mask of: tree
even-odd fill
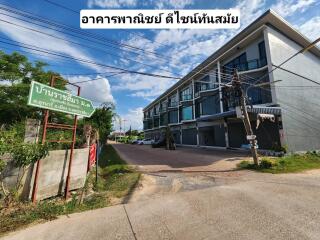
[[[101,142],[105,142],[112,129],[112,119],[115,115],[114,111],[115,107],[113,103],[109,102],[104,102],[100,107],[96,109],[92,116],[89,118],[83,121],[87,124],[91,124],[92,127],[98,130]]]
[[[30,84],[32,80],[46,84],[48,85],[51,75],[60,75],[51,71],[45,71],[43,68],[48,64],[38,61],[33,64],[24,56],[18,53],[6,54],[0,50],[0,124],[10,124],[22,121],[26,118],[29,117],[38,119],[41,118],[41,110],[27,105],[27,99],[29,92]],[[65,89],[65,82],[60,81],[56,87],[61,89]],[[55,112],[51,117],[60,118],[64,115]]]

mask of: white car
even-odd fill
[[[137,143],[140,145],[150,145],[155,141],[151,139],[145,139],[140,141]]]

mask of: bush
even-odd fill
[[[263,169],[268,169],[272,168],[273,164],[270,160],[264,159],[262,159],[260,163],[259,167]]]

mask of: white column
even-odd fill
[[[178,115],[178,124],[180,121],[180,116],[179,107],[180,103],[179,94],[179,89],[177,89],[177,91],[176,95],[177,93],[176,98],[177,103]]]
[[[192,107],[193,111],[193,118],[195,121],[196,116],[195,118],[195,84],[193,79],[192,82],[192,93],[193,103]]]
[[[196,117],[195,110],[196,112],[195,106],[196,108],[195,103],[195,83],[193,79],[192,82],[192,89],[193,105],[193,118],[195,121]],[[196,124],[197,136],[196,135],[197,141],[197,146],[199,146],[199,130],[197,122],[194,124]]]
[[[222,113],[224,111],[223,108],[222,93],[221,78],[221,74],[220,61],[217,62],[218,76],[219,92],[220,112]],[[224,124],[225,138],[225,143],[227,149],[229,146],[228,130],[228,126],[226,120],[224,120]]]
[[[229,146],[228,131],[228,126],[226,121],[224,119],[224,124],[225,138],[225,143],[227,149]]]
[[[221,72],[220,65],[220,61],[217,62],[218,76],[219,92],[219,96],[220,100],[219,98],[220,106],[220,112],[223,112],[223,108],[222,93],[221,78]]]

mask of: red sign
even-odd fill
[[[89,157],[88,170],[90,170],[92,166],[94,166],[96,162],[96,144],[94,144],[90,146],[89,151]]]

